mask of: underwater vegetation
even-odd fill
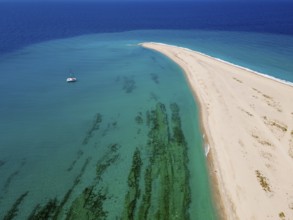
[[[71,171],[74,167],[77,161],[83,156],[84,152],[81,150],[80,149],[77,153],[77,157],[76,158],[71,164],[67,170],[67,171]]]
[[[151,91],[149,98],[150,96],[149,100],[151,100],[157,102],[158,102],[159,98],[158,95],[152,92]]]
[[[157,59],[158,58],[154,56],[150,56],[150,57],[152,61],[152,62],[156,64],[157,67],[158,65],[161,69],[165,69],[165,65],[160,64],[162,63]]]
[[[38,204],[31,213],[28,219],[31,220],[45,219],[49,219],[53,218],[58,208],[58,203],[57,199],[52,199],[54,200],[49,200],[45,206],[41,208],[40,204],[39,206]]]
[[[122,80],[122,88],[126,93],[130,93],[136,88],[135,81],[133,76],[117,76],[115,80],[116,83],[120,83]]]
[[[103,130],[102,135],[102,136],[106,136],[111,130],[112,132],[112,130],[117,128],[118,122],[117,121],[113,121],[108,123],[106,128]]]
[[[107,219],[108,213],[103,207],[104,201],[110,198],[107,187],[100,184],[103,179],[102,177],[106,170],[114,163],[119,159],[119,154],[116,153],[120,147],[118,144],[112,144],[108,146],[108,150],[106,154],[96,163],[96,175],[95,179],[91,185],[85,188],[81,194],[73,201],[70,207],[69,211],[66,215],[66,219],[71,220],[87,219],[94,220],[96,219],[101,220]]]
[[[100,190],[96,193],[94,189],[94,186],[91,186],[84,189],[82,194],[77,198],[76,198],[72,204],[68,213],[67,212],[66,220],[68,220],[77,219],[75,220],[84,219],[94,220],[96,219],[100,220],[102,219],[106,219],[107,215],[107,211],[104,210],[103,206],[103,202],[107,199],[106,192],[102,190]]]
[[[139,112],[137,116],[135,118],[136,123],[138,124],[142,124],[143,122],[143,117],[142,112]]]
[[[191,200],[190,194],[188,162],[187,145],[181,126],[181,122],[180,118],[178,105],[174,103],[170,105],[171,113],[171,122],[168,118],[166,107],[163,103],[158,103],[155,110],[146,113],[147,123],[149,127],[148,140],[146,148],[150,155],[146,164],[143,168],[140,156],[140,152],[137,148],[134,152],[132,166],[128,178],[128,191],[125,198],[125,203],[124,213],[122,219],[190,219],[188,210]],[[144,175],[142,180],[141,177],[142,171]]]
[[[147,129],[147,141],[136,146],[128,146],[128,152],[132,156],[129,162],[129,166],[122,165],[128,175],[121,175],[119,180],[124,182],[126,188],[119,192],[119,196],[112,194],[110,185],[116,184],[117,177],[111,177],[111,173],[110,169],[115,169],[123,163],[125,159],[119,150],[123,147],[118,142],[109,144],[104,147],[103,155],[99,155],[99,159],[95,159],[95,155],[85,158],[87,154],[85,150],[78,150],[75,158],[67,170],[77,169],[77,161],[82,160],[77,176],[73,180],[71,187],[60,197],[48,198],[47,202],[40,204],[36,204],[27,219],[31,220],[48,219],[57,220],[61,219],[72,220],[88,219],[93,220],[103,220],[113,217],[109,205],[116,204],[114,208],[119,210],[114,217],[116,219],[128,220],[133,219],[190,219],[189,212],[189,208],[191,201],[189,180],[188,159],[187,151],[188,147],[181,125],[180,112],[179,106],[174,103],[167,107],[162,103],[158,102],[153,109],[143,112],[138,112],[134,117],[134,121],[140,129]],[[87,145],[90,139],[95,137],[95,135],[101,135],[102,131],[95,133],[99,129],[102,122],[102,116],[99,112],[95,117],[92,124],[85,137],[82,145]],[[18,198],[7,212],[5,216],[5,220],[16,218],[23,202],[29,192],[26,192]],[[116,127],[117,121],[107,123],[112,128]],[[86,174],[87,181],[84,185],[84,175],[89,169],[91,173]],[[136,133],[132,136],[140,135],[140,133]],[[115,203],[108,202],[115,199]],[[94,170],[89,168],[94,166]],[[89,180],[89,176],[93,177]]]
[[[0,160],[0,167],[2,167],[6,162],[2,160]]]
[[[102,158],[97,162],[96,169],[96,178],[98,181],[102,180],[102,175],[110,165],[111,165],[118,160],[119,156],[118,152],[116,155],[116,153],[121,146],[117,144],[112,144],[108,146],[108,150]]]
[[[67,202],[69,201],[72,194],[77,185],[80,183],[82,175],[83,175],[88,165],[91,160],[91,158],[87,158],[84,163],[79,173],[74,180],[72,185],[68,190],[63,197],[60,202],[59,202],[57,198],[51,199],[44,205],[37,204],[36,206],[31,213],[29,217],[30,220],[47,219],[63,219],[64,212],[65,212],[64,208]]]
[[[23,159],[20,164],[18,169],[9,175],[9,176],[6,180],[4,184],[3,191],[7,193],[8,189],[9,191],[10,186],[14,179],[18,176],[21,171],[21,170],[24,166],[26,163],[26,161],[27,160]]]
[[[14,203],[11,208],[6,214],[4,217],[4,220],[10,220],[17,216],[17,215],[19,208],[20,205],[28,194],[29,193],[28,191],[19,196],[17,200]]]
[[[155,82],[153,83],[159,84],[160,82],[159,83],[159,78],[158,74],[154,73],[150,73],[151,79]]]
[[[131,169],[128,176],[128,184],[129,190],[126,195],[125,200],[125,206],[123,215],[123,219],[134,219],[136,206],[137,205],[140,194],[139,182],[140,178],[142,163],[142,161],[139,149],[136,149],[133,155],[133,157]]]
[[[19,174],[19,170],[16,171],[13,172],[13,174],[12,172],[5,182],[4,187],[3,186],[4,191],[7,191],[13,179]]]
[[[102,121],[102,115],[99,113],[97,113],[93,122],[92,126],[87,133],[83,141],[83,145],[86,145],[93,136],[95,131],[99,129],[100,128],[100,124]]]
[[[127,93],[129,93],[134,92],[132,91],[136,88],[135,81],[133,78],[134,77],[123,77],[123,90]]]

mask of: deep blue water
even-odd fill
[[[280,34],[293,35],[293,3],[285,2],[270,3],[266,2],[255,3],[211,2],[129,2],[117,2],[112,3],[102,2],[97,3],[91,2],[50,2],[0,3],[0,54],[26,45],[51,39],[64,38],[83,34],[87,34],[109,32],[117,32],[144,29],[165,29],[188,30],[192,29],[203,30],[214,30],[235,31],[258,32]]]

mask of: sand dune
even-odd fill
[[[221,214],[224,219],[246,219],[293,219],[293,92],[293,87],[272,79],[267,78],[250,71],[213,58],[188,49],[157,43],[142,43],[143,47],[161,52],[177,63],[184,71],[192,91],[201,108],[202,128],[210,148],[208,159],[211,176],[215,191],[216,201]]]

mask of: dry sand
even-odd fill
[[[293,87],[269,78],[264,77],[248,70],[233,65],[185,48],[156,43],[142,43],[143,47],[155,50],[167,56],[177,63],[184,71],[190,86],[201,108],[202,127],[210,150],[208,157],[210,171],[215,189],[217,206],[223,219],[241,219],[246,220],[257,219],[261,220],[268,219],[293,219]]]

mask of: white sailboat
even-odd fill
[[[77,78],[73,76],[72,72],[70,75],[71,76],[67,78],[66,81],[69,82],[76,82],[77,80]]]

